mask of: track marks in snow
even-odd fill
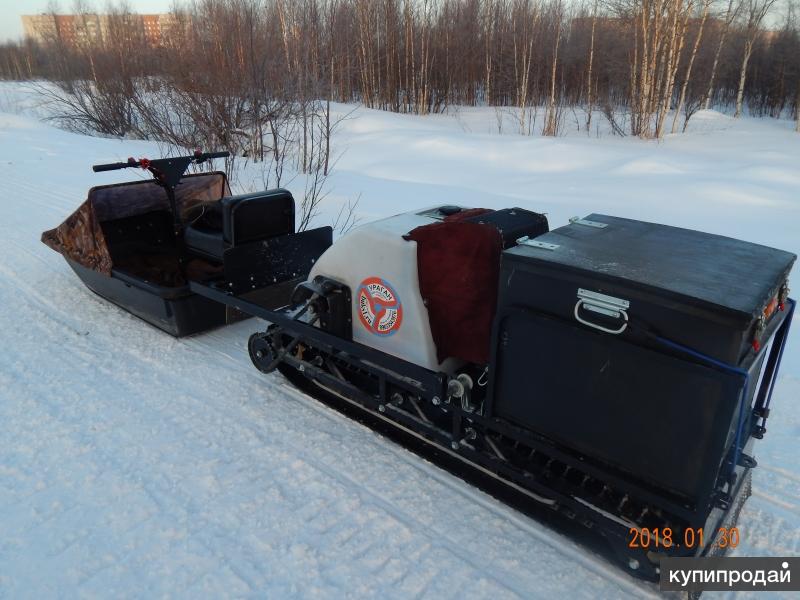
[[[313,436],[321,450],[328,444],[333,447],[342,434],[341,430],[356,426],[381,441],[381,445],[405,467],[411,467],[425,477],[431,477],[459,496],[467,507],[476,502],[505,522],[509,528],[522,529],[564,556],[577,561],[594,573],[611,579],[630,593],[648,596],[650,587],[621,574],[602,560],[592,557],[569,540],[535,523],[447,473],[390,442],[384,440],[364,427],[353,423],[344,417],[284,384],[286,395],[324,416],[331,421],[334,429],[326,428],[322,436]],[[295,447],[296,452],[317,467],[321,477],[324,473],[333,474],[355,489],[378,501],[387,512],[396,511],[395,516],[411,527],[414,522],[421,531],[433,531],[432,544],[437,545],[444,540],[448,549],[459,555],[464,541],[451,539],[448,532],[437,526],[434,517],[426,521],[400,510],[380,492],[376,491],[373,479],[365,484],[350,478],[347,473],[328,461],[316,462],[301,448]],[[514,573],[519,570],[517,565],[511,570],[503,571],[499,577],[509,588],[524,597],[526,589]],[[398,476],[397,465],[390,460],[384,466],[384,471],[390,475],[384,489],[390,489]],[[251,369],[249,363],[245,363],[245,376],[267,379]],[[225,352],[227,357],[239,367],[243,364]],[[217,350],[201,344],[204,350]],[[199,342],[205,336],[191,340]],[[292,435],[286,439],[294,439]]]
[[[217,524],[194,499],[202,498],[223,513],[237,506],[234,495],[223,496],[227,486],[254,499],[254,488],[268,497],[276,489],[278,505],[294,507],[284,526],[290,529],[289,537],[304,538],[307,524],[324,523],[323,531],[311,540],[285,545],[296,574],[316,562],[319,579],[332,582],[329,590],[370,579],[392,582],[410,593],[445,597],[458,588],[453,581],[500,596],[526,596],[532,587],[530,576],[515,576],[513,559],[508,569],[482,567],[485,558],[470,548],[475,540],[449,537],[447,530],[435,529],[436,503],[426,506],[424,521],[399,504],[418,509],[429,493],[430,473],[419,474],[417,457],[405,455],[362,427],[313,404],[274,378],[259,376],[246,361],[245,350],[231,339],[222,351],[198,337],[181,343],[164,336],[72,284],[52,287],[64,304],[48,303],[34,286],[21,286],[31,322],[26,331],[36,341],[94,320],[87,336],[76,336],[59,355],[58,375],[74,378],[63,395],[51,397],[58,386],[53,375],[32,379],[24,360],[2,368],[26,389],[30,432],[47,430],[68,463],[80,462],[81,472],[72,474],[89,488],[80,493],[70,477],[49,482],[52,489],[72,490],[78,498],[100,494],[116,509],[80,506],[33,520],[33,528],[19,533],[22,540],[42,530],[55,541],[54,550],[46,553],[47,564],[88,556],[94,547],[123,545],[129,552],[105,554],[67,572],[68,583],[90,587],[119,573],[143,569],[142,554],[145,550],[158,556],[180,540],[189,540],[216,565],[213,573],[180,579],[193,590],[212,591],[215,584],[230,576],[241,591],[269,586],[259,573],[269,556],[242,557],[256,551],[239,547],[250,529],[235,521]],[[341,453],[356,452],[379,458],[380,482],[397,488],[396,471],[411,473],[398,484],[409,488],[387,496],[348,474],[363,473],[369,462],[340,461]],[[461,504],[460,482],[454,480],[444,487],[441,509]],[[215,471],[214,462],[254,472],[227,482]],[[167,524],[178,533],[150,544],[139,541],[140,533],[163,530]],[[59,461],[32,442],[28,448],[43,465]],[[541,549],[527,541],[528,551],[539,556],[562,556],[555,546]],[[226,455],[232,438],[252,457]],[[34,490],[31,495],[17,500],[20,505],[45,497],[47,490]],[[457,512],[442,524],[447,528],[463,527]],[[81,316],[68,325],[60,320],[70,312]],[[431,566],[419,574],[413,556]],[[358,571],[337,578],[345,563]],[[74,535],[70,522],[89,522]],[[238,568],[227,563],[226,552],[236,555]],[[36,343],[25,349],[29,359],[36,358]],[[192,465],[205,451],[215,458]],[[240,520],[251,519],[249,507],[240,514]],[[210,385],[201,375],[217,380],[222,386]],[[311,498],[296,499],[316,490],[319,497]],[[218,402],[225,389],[231,402]],[[272,508],[256,503],[266,516]],[[97,524],[91,516],[96,509],[101,518]],[[362,521],[354,516],[363,512],[369,517]],[[492,520],[507,519],[495,511]],[[252,321],[237,328],[255,328]],[[366,585],[365,596],[377,590]],[[473,513],[465,523],[479,520]]]
[[[55,226],[83,200],[87,187],[104,181],[89,173],[85,156],[121,156],[121,142],[72,136],[40,126],[28,127],[23,120],[15,125],[28,138],[13,165],[0,164],[9,200],[0,204],[0,329],[6,350],[0,359],[0,597],[109,596],[247,597],[528,598],[607,598],[655,596],[655,588],[632,579],[580,547],[291,388],[278,375],[264,376],[253,370],[246,353],[246,337],[262,324],[253,320],[185,340],[175,341],[85,290],[62,259],[38,242],[41,231]],[[470,202],[494,206],[513,197],[534,210],[529,189],[539,189],[535,204],[554,209],[553,223],[577,212],[595,210],[572,183],[548,200],[547,182],[535,179],[524,165],[501,181],[469,168],[475,181],[446,180],[446,169],[397,167],[412,178],[389,187],[386,180],[355,171],[340,168],[338,185],[374,186],[380,193],[365,193],[365,208],[383,217],[387,200],[433,202],[456,191]],[[775,466],[756,481],[757,495],[746,505],[741,524],[744,553],[798,552],[798,531],[799,479],[790,460],[772,452],[764,462]],[[606,193],[605,206],[640,210],[626,198]],[[637,158],[621,145],[613,144],[615,163],[629,164]],[[81,148],[74,156],[47,156],[52,145]],[[798,423],[773,419],[775,431],[786,436]],[[611,177],[591,171],[592,186],[611,185]],[[499,138],[491,145],[499,162],[509,146]],[[582,160],[592,159],[590,149],[581,142]],[[545,147],[512,140],[514,148]],[[658,212],[653,202],[640,209]]]

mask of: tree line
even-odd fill
[[[124,3],[110,8],[109,34],[103,39],[70,46],[55,35],[39,44],[29,40],[0,47],[0,76],[13,79],[43,78],[54,81],[77,100],[76,114],[95,130],[125,135],[139,128],[144,134],[184,137],[191,128],[208,128],[218,145],[256,155],[280,151],[279,115],[300,106],[310,110],[296,122],[307,147],[301,165],[307,169],[314,143],[330,144],[329,101],[360,102],[369,107],[419,114],[440,112],[453,105],[485,105],[507,107],[518,117],[520,133],[560,134],[567,109],[581,108],[582,127],[591,132],[593,119],[607,118],[616,134],[655,138],[683,129],[698,109],[713,107],[740,114],[797,118],[800,131],[800,25],[793,5],[776,5],[776,0],[594,0],[578,4],[557,0],[198,0],[174,8],[174,25],[158,46],[149,44],[140,23]],[[88,8],[78,3],[75,13],[88,14]]]

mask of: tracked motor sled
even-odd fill
[[[260,316],[269,326],[251,336],[247,346],[254,365],[265,374],[277,369],[298,387],[527,513],[589,544],[639,577],[655,580],[662,557],[717,554],[725,549],[719,538],[734,525],[749,493],[755,441],[765,435],[772,394],[795,305],[788,295],[788,276],[796,256],[780,250],[695,231],[598,214],[578,219],[550,232],[545,216],[519,208],[492,211],[445,205],[398,215],[356,228],[331,245],[331,228],[294,232],[292,195],[283,190],[231,197],[221,174],[179,177],[187,165],[208,156],[184,157],[174,171],[163,161],[120,163],[112,167],[145,166],[155,175],[154,183],[94,188],[82,208],[57,229],[43,234],[44,241],[64,254],[89,288],[174,335],[198,332],[244,316]]]

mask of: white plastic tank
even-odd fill
[[[354,229],[335,242],[318,260],[310,272],[309,279],[322,275],[345,284],[350,288],[352,299],[352,328],[354,341],[433,370],[449,371],[450,361],[443,365],[438,361],[429,323],[428,312],[420,294],[417,263],[417,242],[404,240],[402,236],[419,226],[437,222],[436,217],[426,213],[435,213],[435,209],[425,209],[379,220]]]

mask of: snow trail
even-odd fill
[[[583,598],[656,597],[656,587],[633,579],[581,547],[296,391],[278,375],[263,376],[251,366],[246,349],[247,336],[263,324],[253,319],[182,341],[171,338],[87,291],[61,258],[39,242],[40,231],[55,226],[81,202],[89,186],[114,181],[120,174],[92,174],[89,165],[129,155],[155,154],[154,144],[82,137],[47,127],[24,117],[0,113],[0,168],[6,193],[0,204],[0,403],[0,597],[194,597]],[[574,214],[596,211],[687,225],[698,215],[694,227],[755,239],[797,252],[798,211],[786,165],[800,154],[774,126],[752,124],[668,141],[659,146],[616,140],[558,140],[554,144],[464,132],[447,117],[423,119],[364,111],[343,129],[348,149],[340,163],[329,213],[355,190],[363,192],[363,219],[443,202],[496,206],[514,204],[548,212],[555,227]],[[800,417],[792,401],[800,395],[800,371],[791,360],[774,398],[768,436],[757,448],[756,493],[742,513],[740,554],[800,553],[800,468],[796,463]],[[684,215],[698,194],[725,188],[728,172],[744,163],[723,152],[691,194],[682,180],[634,205],[630,188],[614,195],[616,177],[633,177],[637,185],[664,185],[674,170],[693,170],[693,157],[711,155],[707,141],[752,131],[754,154],[778,138],[782,155],[753,163],[750,185],[776,212],[769,215],[723,200]],[[524,154],[550,151],[554,154],[537,166],[525,162]],[[689,199],[665,207],[664,197],[689,192]],[[478,115],[462,115],[477,129]],[[597,197],[585,197],[590,181]],[[749,237],[740,233],[757,222]]]

